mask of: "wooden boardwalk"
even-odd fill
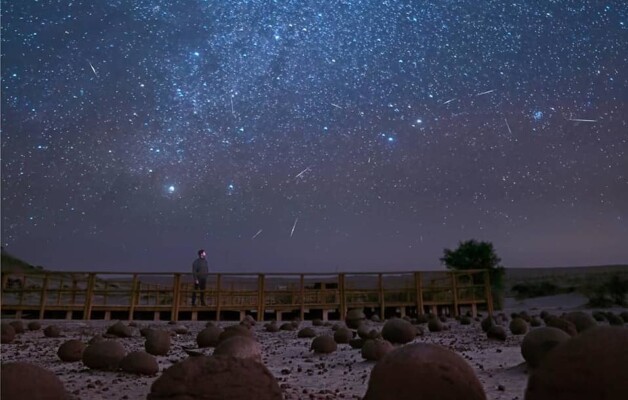
[[[492,299],[488,272],[483,270],[464,271],[429,271],[325,274],[321,273],[271,274],[210,274],[204,294],[206,306],[192,305],[191,300],[194,289],[191,274],[175,273],[78,272],[46,272],[23,274],[2,274],[2,314],[23,318],[46,319],[100,319],[205,320],[241,319],[248,314],[260,321],[271,319],[293,318],[308,319],[343,319],[349,309],[362,308],[368,316],[376,313],[381,318],[428,313],[458,315],[463,312],[477,313],[479,306],[492,313]]]

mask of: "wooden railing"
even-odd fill
[[[85,319],[100,318],[135,319],[139,314],[153,313],[153,319],[166,318],[176,320],[182,318],[197,319],[200,313],[212,313],[215,319],[228,312],[239,312],[241,317],[246,313],[255,315],[261,321],[267,313],[273,313],[280,318],[283,312],[293,312],[303,319],[310,313],[327,318],[329,311],[341,319],[349,309],[360,308],[378,314],[383,319],[390,310],[397,314],[434,312],[447,312],[457,316],[465,307],[475,314],[479,304],[492,313],[492,301],[488,272],[483,270],[442,271],[318,274],[309,273],[293,274],[209,274],[204,294],[205,306],[191,304],[194,288],[190,274],[174,273],[62,272],[47,272],[2,276],[2,314],[15,313],[16,317],[42,318],[76,318]]]

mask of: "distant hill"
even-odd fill
[[[1,257],[0,264],[2,273],[20,273],[24,272],[33,273],[42,272],[44,271],[43,267],[39,266],[34,266],[14,256],[9,253],[2,246],[1,253]]]

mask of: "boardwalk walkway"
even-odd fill
[[[465,271],[428,271],[324,274],[320,273],[274,274],[210,274],[205,292],[206,306],[192,306],[191,301],[193,289],[191,274],[173,273],[82,272],[45,272],[25,274],[2,274],[2,315],[13,315],[18,318],[55,319],[106,319],[207,320],[240,319],[248,314],[260,321],[296,317],[303,319],[342,319],[349,309],[360,308],[369,316],[376,313],[381,318],[428,313],[443,313],[456,316],[463,312],[477,313],[479,306],[492,313],[492,301],[488,272],[481,270]]]

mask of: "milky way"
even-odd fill
[[[470,238],[492,241],[505,266],[556,266],[627,262],[628,256],[628,6],[621,1],[543,2],[451,1],[2,1],[2,243],[8,251],[53,269],[188,270],[198,248],[206,248],[213,268],[223,271],[290,271],[439,269],[442,250]]]

